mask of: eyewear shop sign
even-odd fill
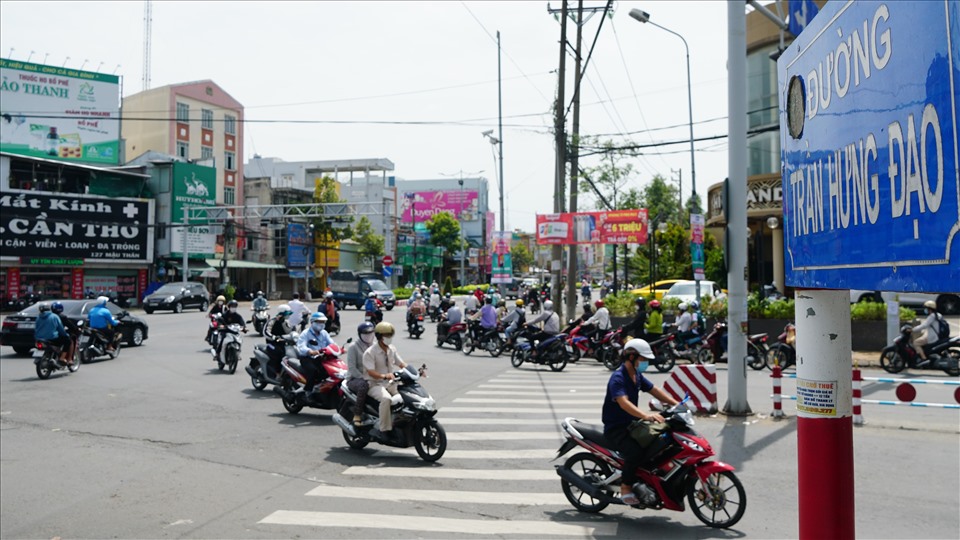
[[[543,244],[642,244],[647,241],[648,222],[646,209],[599,212],[569,213],[537,215],[537,244]]]
[[[16,256],[27,262],[30,258],[63,259],[85,259],[89,261],[151,263],[153,258],[153,236],[147,224],[153,223],[153,200],[109,198],[29,192],[16,195],[7,193],[0,196],[0,247],[4,256]]]
[[[829,2],[778,61],[784,194],[783,198],[787,284],[796,287],[932,292],[954,290],[960,281],[960,180],[958,176],[958,120],[960,116],[960,2],[942,0],[925,2]]]

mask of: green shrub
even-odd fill
[[[714,299],[708,296],[702,297],[701,310],[705,318],[711,318],[717,320],[724,320],[727,318],[728,310],[727,302],[726,298]]]
[[[452,278],[448,275],[445,279],[442,290],[443,294],[452,294],[453,290]]]
[[[609,310],[611,316],[620,317],[632,316],[636,312],[635,299],[638,297],[627,291],[622,291],[615,294],[609,294],[603,299],[605,307]]]
[[[673,297],[671,298],[664,298],[661,302],[661,306],[664,313],[670,313],[677,314],[678,310],[678,307],[681,302],[680,298]]]
[[[395,296],[397,300],[402,300],[409,299],[412,295],[415,289],[410,288],[399,288],[393,290]]]
[[[488,284],[475,285],[475,284],[466,285],[464,286],[456,287],[452,290],[454,295],[464,295],[473,294],[475,290],[479,288],[485,294],[489,291],[490,285]]]
[[[868,302],[859,302],[851,305],[851,320],[886,320],[886,304],[881,302]],[[914,310],[900,306],[899,311],[899,321],[903,323],[911,323],[917,316]]]
[[[795,303],[794,299],[781,299],[772,302],[764,300],[767,304],[764,310],[763,315],[764,318],[776,319],[794,319],[795,315]]]
[[[236,292],[236,287],[229,284],[224,287],[224,295],[227,301],[233,300]]]

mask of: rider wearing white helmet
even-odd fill
[[[264,327],[264,335],[267,346],[267,353],[270,358],[270,366],[274,369],[273,373],[278,373],[280,369],[280,365],[285,352],[285,343],[284,336],[292,332],[295,325],[289,319],[293,312],[289,305],[285,304],[281,304],[277,309],[276,313]]]
[[[622,365],[612,373],[608,381],[602,409],[602,419],[604,426],[604,435],[621,454],[624,458],[623,473],[621,487],[621,499],[625,504],[636,505],[640,502],[631,487],[637,482],[636,468],[643,462],[644,450],[630,434],[636,420],[648,422],[664,422],[664,418],[656,412],[647,413],[639,408],[638,403],[640,390],[649,393],[665,404],[674,405],[678,402],[662,389],[656,386],[641,374],[647,368],[648,360],[653,360],[655,356],[649,344],[641,339],[632,339],[625,344],[621,357]]]
[[[543,301],[543,310],[537,317],[527,323],[525,326],[530,326],[542,322],[542,330],[531,338],[533,342],[540,342],[558,334],[560,331],[559,316],[553,310],[553,302],[549,300]],[[536,348],[534,348],[533,355],[536,356]]]

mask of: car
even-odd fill
[[[657,300],[662,300],[666,292],[676,283],[682,280],[671,279],[666,280],[660,280],[654,283],[652,288],[648,285],[631,291],[632,294],[649,298],[651,295],[651,288]]]
[[[518,298],[520,291],[522,281],[515,277],[511,282],[494,284],[493,286],[497,287],[505,299]]]
[[[39,313],[39,303],[35,303],[19,312],[7,316],[3,321],[0,331],[0,341],[3,345],[12,347],[17,354],[27,355],[35,345],[34,330],[37,317]],[[149,330],[148,326],[144,320],[129,313],[112,302],[108,302],[107,306],[113,316],[120,321],[118,329],[122,334],[122,341],[129,346],[139,346],[147,339]],[[88,299],[78,300],[68,299],[60,300],[53,299],[44,301],[51,304],[57,300],[64,305],[64,314],[72,320],[77,321],[86,319],[89,312],[96,304],[96,299]]]
[[[144,298],[143,303],[143,309],[148,315],[158,310],[169,310],[179,313],[188,308],[195,308],[202,312],[206,310],[209,305],[210,298],[209,293],[203,284],[194,282],[172,282],[164,285]]]
[[[696,300],[696,281],[690,280],[684,280],[675,282],[663,296],[663,299],[678,298],[683,302],[688,302]],[[713,298],[724,298],[726,294],[715,282],[707,280],[700,280],[700,296],[710,296]]]
[[[930,293],[904,292],[898,293],[863,290],[850,290],[850,302],[853,303],[866,301],[881,302],[888,299],[893,300],[895,293],[901,305],[915,307],[922,306],[925,301],[934,301],[939,312],[949,315],[960,315],[960,292],[954,293],[944,293],[936,294]]]

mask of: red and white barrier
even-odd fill
[[[688,393],[691,397],[692,408],[695,412],[710,413],[718,412],[716,382],[716,366],[712,365],[683,365],[674,367],[669,378],[664,384],[664,389],[679,401]]]

